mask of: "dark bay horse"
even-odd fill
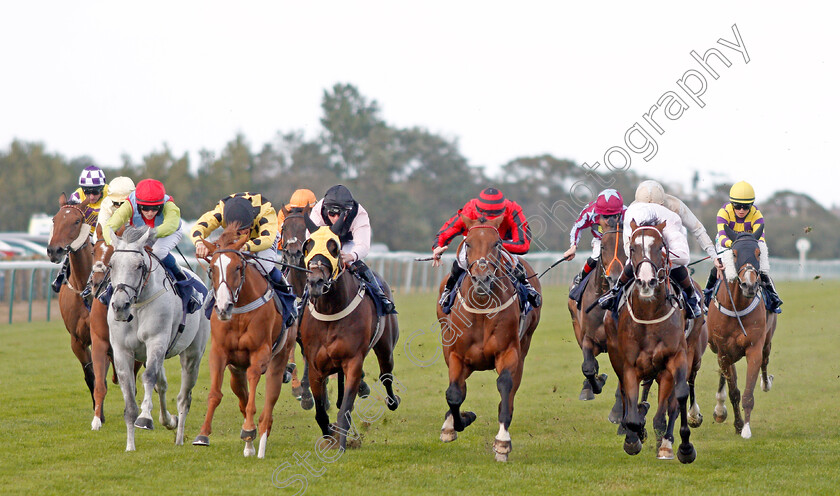
[[[287,209],[284,205],[281,210],[284,216],[280,230],[281,236],[281,247],[280,251],[282,262],[290,266],[304,268],[303,244],[306,240],[307,227],[305,219],[309,217],[311,210],[310,206]],[[308,367],[304,359],[304,371],[299,381],[296,370],[292,369],[292,395],[299,400],[302,408],[309,411],[314,405],[314,400],[310,389],[308,373]],[[288,281],[292,285],[294,293],[297,297],[302,298],[306,283],[306,272],[299,270],[289,269],[284,271]],[[290,364],[294,364],[294,346],[289,357]],[[295,335],[297,335],[297,328],[300,321],[295,321]]]
[[[568,304],[575,336],[583,354],[582,370],[585,377],[584,384],[579,397],[580,400],[593,400],[596,394],[600,394],[607,377],[605,373],[599,375],[599,365],[596,358],[599,354],[607,351],[607,340],[604,328],[604,310],[597,305],[591,306],[614,285],[620,276],[626,260],[622,237],[622,224],[619,216],[602,216],[599,221],[603,235],[600,246],[600,256],[590,276],[581,299],[580,308],[571,297]],[[620,395],[617,388],[615,405],[610,417],[616,423],[620,420],[621,408]]]
[[[758,240],[763,230],[761,225],[755,233],[736,233],[725,225],[726,236],[733,240],[730,252],[725,252],[723,257],[727,281],[721,281],[708,312],[708,324],[710,335],[710,348],[717,354],[720,371],[719,389],[716,395],[717,403],[714,413],[715,422],[723,422],[726,418],[726,382],[729,386],[729,397],[733,407],[735,417],[734,424],[736,432],[746,439],[751,438],[750,420],[754,402],[754,389],[760,371],[762,390],[769,391],[772,385],[773,376],[767,374],[771,343],[777,323],[777,314],[766,310],[760,289]],[[744,419],[742,419],[739,404],[741,397],[737,384],[735,363],[743,357],[747,359],[746,383],[743,396]]]
[[[673,459],[673,431],[677,413],[671,400],[673,392],[681,419],[678,459],[683,463],[692,463],[696,457],[696,452],[691,444],[686,404],[689,393],[687,382],[688,368],[684,313],[680,311],[671,286],[668,250],[662,234],[665,224],[654,219],[638,225],[631,220],[630,258],[636,279],[628,290],[626,303],[620,307],[618,321],[609,312],[604,318],[610,360],[619,379],[623,403],[623,415],[622,424],[626,430],[624,449],[630,456],[640,453],[645,435],[644,425],[647,408],[638,403],[640,381],[655,379],[659,385],[657,418],[664,419],[664,411],[668,408],[669,418],[664,430],[657,456],[661,459]]]
[[[237,235],[238,223],[228,224],[216,244],[202,241],[209,248],[210,272],[216,301],[211,320],[211,344],[209,354],[209,365],[211,382],[205,421],[193,445],[209,446],[213,415],[222,398],[221,385],[226,367],[231,371],[230,387],[239,399],[239,406],[244,418],[240,436],[245,442],[244,457],[255,455],[253,441],[259,437],[258,458],[264,458],[267,440],[273,424],[273,410],[280,393],[287,360],[295,342],[294,328],[284,329],[282,314],[275,308],[273,287],[254,265],[246,262],[248,256],[240,251],[249,237]],[[254,421],[258,383],[262,375],[266,376],[265,403],[257,425]]]
[[[90,226],[86,224],[83,209],[88,203],[87,199],[79,204],[68,203],[66,194],[62,193],[59,198],[59,209],[53,218],[53,225],[47,250],[48,256],[53,263],[61,263],[67,255],[70,262],[70,274],[65,285],[61,286],[58,298],[61,316],[70,335],[71,349],[81,364],[85,379],[95,409],[96,405],[94,395],[95,377],[90,348],[91,344],[90,315],[80,295],[86,284],[93,264],[92,246],[90,242]],[[100,422],[105,420],[100,409],[96,414]]]
[[[309,226],[311,237],[304,243],[304,252],[310,272],[307,277],[309,300],[300,318],[299,329],[304,356],[309,368],[311,390],[315,400],[316,420],[330,447],[336,447],[332,439],[337,436],[340,449],[345,449],[351,422],[351,414],[362,378],[362,369],[366,355],[373,349],[379,363],[381,384],[385,387],[387,407],[393,411],[399,406],[400,399],[393,391],[393,350],[400,335],[396,315],[390,314],[378,316],[374,301],[358,278],[345,268],[340,252],[340,242],[335,232],[342,228],[340,219],[332,228]],[[333,373],[339,373],[339,409],[336,425],[330,426],[327,410],[327,398],[326,379]],[[382,289],[389,298],[390,289],[383,280]]]
[[[461,216],[469,231],[462,242],[466,249],[467,273],[456,296],[457,300],[448,316],[437,304],[437,313],[441,328],[444,356],[449,372],[449,386],[446,391],[446,400],[449,407],[441,432],[441,441],[448,442],[457,440],[457,432],[461,432],[476,419],[475,413],[460,410],[466,396],[466,380],[475,370],[494,370],[498,373],[497,386],[501,399],[498,414],[499,430],[494,441],[495,460],[506,462],[512,447],[509,431],[514,408],[514,398],[522,379],[524,361],[530,347],[531,339],[540,319],[540,308],[533,309],[522,319],[517,293],[511,277],[513,260],[504,250],[498,229],[503,219],[499,217],[489,220],[482,218],[474,220]],[[522,260],[527,275],[536,289],[540,291],[540,283],[529,263]],[[442,292],[446,282],[445,278],[439,287]]]

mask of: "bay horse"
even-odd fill
[[[111,233],[114,248],[110,261],[111,282],[114,290],[108,310],[109,339],[113,349],[114,363],[125,403],[124,417],[127,430],[126,452],[135,450],[134,428],[152,429],[152,392],[156,388],[161,399],[160,422],[170,429],[176,429],[175,445],[183,445],[186,417],[190,408],[193,388],[198,377],[199,367],[210,332],[209,322],[200,311],[186,316],[185,324],[182,328],[182,303],[160,260],[152,254],[151,248],[155,241],[155,228],[142,227],[128,227],[122,237]],[[181,386],[177,401],[178,416],[172,417],[166,409],[167,380],[163,360],[180,354],[181,370]],[[146,369],[142,376],[144,395],[139,414],[136,400],[135,361],[144,362]]]
[[[245,443],[243,455],[247,457],[257,454],[258,458],[264,458],[273,422],[273,410],[280,393],[288,357],[295,343],[294,326],[288,329],[284,328],[284,318],[274,305],[274,288],[254,264],[247,262],[248,254],[241,252],[242,247],[249,239],[238,234],[239,223],[233,222],[226,227],[216,244],[202,240],[209,250],[210,275],[216,300],[211,319],[211,344],[209,353],[210,387],[206,417],[194,445],[209,446],[213,415],[222,398],[221,386],[226,368],[231,372],[230,387],[239,399],[239,406],[244,418],[240,436]],[[265,403],[256,425],[255,421],[257,386],[262,375],[266,376]],[[252,443],[258,437],[259,441],[258,453]]]
[[[469,231],[462,242],[466,250],[467,272],[456,296],[456,302],[447,316],[438,302],[437,315],[441,326],[443,353],[449,372],[449,385],[446,391],[446,400],[449,407],[441,431],[440,440],[448,443],[457,439],[457,432],[461,432],[477,418],[474,412],[460,410],[466,396],[466,380],[475,370],[494,370],[498,373],[497,386],[501,399],[498,414],[499,430],[494,442],[495,460],[505,462],[512,448],[509,431],[514,409],[514,398],[521,382],[525,358],[529,350],[532,336],[540,320],[540,308],[533,309],[522,320],[518,296],[511,274],[515,262],[505,250],[498,230],[503,218],[486,219],[482,217],[476,220],[460,216]],[[535,289],[541,290],[539,281],[529,263],[521,260]],[[445,278],[440,287],[441,293],[446,283]]]
[[[299,329],[303,352],[309,368],[310,387],[315,400],[316,420],[325,438],[329,438],[329,446],[335,448],[333,438],[337,436],[340,450],[346,449],[352,411],[362,378],[363,362],[372,348],[378,360],[380,371],[379,379],[386,392],[386,405],[392,411],[397,409],[401,398],[394,394],[392,373],[394,366],[393,351],[399,336],[398,322],[395,314],[378,315],[375,303],[360,280],[346,268],[341,258],[339,237],[334,233],[341,229],[342,219],[330,227],[317,227],[306,217],[308,227],[311,235],[304,245],[307,269],[311,271],[306,280],[309,298],[300,318]],[[335,425],[330,425],[327,410],[327,377],[338,372],[339,378],[338,418]],[[387,296],[391,297],[390,287],[383,280],[380,285]]]
[[[763,231],[763,224],[753,233],[736,233],[728,226],[724,226],[726,234],[733,241],[730,252],[724,252],[723,258],[725,269],[726,281],[721,281],[708,312],[708,323],[710,335],[710,347],[717,355],[720,371],[720,378],[714,413],[714,420],[720,423],[726,420],[725,387],[728,382],[730,400],[732,404],[735,418],[734,423],[735,430],[745,439],[751,438],[750,420],[754,404],[755,385],[760,372],[762,390],[769,391],[772,385],[773,376],[767,374],[771,345],[777,322],[777,314],[766,309],[760,289],[759,268],[759,240]],[[739,404],[741,397],[737,384],[735,363],[743,357],[747,359],[746,383],[743,396],[744,416],[742,420]]]
[[[281,247],[280,251],[282,262],[290,266],[304,268],[303,244],[306,240],[307,227],[304,219],[309,217],[312,208],[308,205],[304,207],[294,207],[288,210],[285,206],[281,207],[284,218],[280,229],[281,239]],[[305,411],[313,408],[314,402],[309,383],[308,365],[304,359],[304,369],[301,379],[298,379],[296,370],[292,369],[292,395],[300,401],[301,406]],[[285,269],[285,274],[297,297],[302,298],[306,283],[306,275],[304,271],[291,269]],[[294,364],[294,346],[289,357],[290,364]],[[299,321],[295,321],[295,335],[297,335]]]
[[[578,399],[585,401],[594,399],[594,394],[600,394],[607,378],[607,374],[599,374],[599,365],[595,357],[607,350],[607,340],[604,328],[604,315],[606,311],[594,303],[616,283],[622,272],[626,259],[622,238],[623,228],[620,216],[600,216],[599,223],[603,234],[600,245],[600,256],[590,276],[580,302],[580,307],[573,299],[569,299],[568,306],[576,339],[583,353],[582,371],[585,377],[584,384]],[[620,391],[616,388],[616,400],[610,418],[615,424],[620,420],[621,410]]]
[[[85,382],[90,391],[92,402],[96,408],[94,393],[96,379],[91,354],[90,314],[80,295],[89,276],[93,262],[92,247],[90,240],[91,226],[85,223],[85,215],[83,209],[90,201],[86,198],[81,204],[69,203],[66,196],[63,192],[59,198],[59,210],[54,216],[47,252],[52,263],[61,263],[67,255],[70,262],[70,275],[61,287],[58,297],[60,312],[66,328],[70,336],[71,349],[82,366]],[[100,422],[105,420],[100,408],[95,414],[99,416]]]
[[[634,455],[640,453],[645,435],[644,425],[647,408],[639,403],[639,381],[655,379],[659,385],[657,418],[664,418],[666,408],[670,415],[656,456],[661,459],[673,459],[673,433],[676,417],[676,410],[670,396],[674,394],[681,419],[678,459],[683,463],[692,463],[697,454],[691,443],[686,404],[689,393],[687,382],[688,368],[684,313],[680,311],[671,285],[668,249],[662,234],[666,222],[659,223],[656,218],[638,224],[631,219],[630,251],[629,256],[636,279],[626,291],[626,303],[620,307],[617,322],[610,311],[604,318],[610,360],[619,380],[623,404],[622,426],[627,430],[623,448],[627,454]]]

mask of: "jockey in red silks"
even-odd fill
[[[505,198],[501,191],[492,187],[482,190],[478,197],[471,200],[444,224],[436,236],[433,248],[433,266],[441,265],[441,256],[456,235],[466,235],[468,230],[460,216],[475,220],[481,217],[489,218],[504,217],[499,229],[504,249],[510,253],[514,266],[513,276],[528,289],[528,299],[534,308],[541,306],[541,294],[526,280],[524,267],[516,255],[526,254],[530,248],[531,236],[530,228],[520,205],[513,201]],[[467,270],[466,255],[463,245],[457,254],[448,280],[440,300],[442,306],[446,302],[462,273]]]

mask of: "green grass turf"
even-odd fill
[[[469,379],[465,407],[479,417],[454,443],[442,444],[438,438],[446,407],[447,371],[436,347],[434,294],[397,295],[401,329],[394,372],[402,387],[400,408],[361,426],[363,448],[345,452],[333,464],[319,461],[313,444],[319,436],[312,411],[303,411],[285,386],[275,410],[275,421],[265,460],[243,457],[239,432],[243,419],[226,380],[209,448],[173,445],[174,433],[159,426],[155,404],[155,430],[136,432],[136,452],[126,454],[122,396],[117,385],[110,384],[105,406],[106,422],[100,432],[90,431],[91,403],[79,365],[69,349],[68,335],[60,322],[0,325],[0,492],[5,494],[84,493],[131,494],[499,494],[837,494],[840,469],[840,376],[838,331],[840,282],[819,280],[778,285],[785,302],[775,336],[769,370],[776,378],[769,393],[758,391],[751,426],[754,438],[745,441],[735,434],[731,414],[724,425],[712,422],[718,363],[708,349],[698,378],[697,395],[705,423],[691,433],[698,455],[693,465],[657,460],[650,440],[638,456],[626,456],[614,426],[606,421],[616,381],[606,356],[600,356],[601,370],[610,374],[604,394],[589,402],[579,402],[581,355],[570,326],[565,287],[547,290],[542,321],[535,334],[516,402],[511,430],[513,449],[508,464],[495,463],[491,447],[497,428],[498,397],[495,372],[479,372]],[[205,359],[187,422],[186,442],[191,442],[204,418],[209,381]],[[177,359],[166,362],[169,381],[169,409],[173,410],[181,376]],[[379,375],[375,359],[365,363],[369,379]],[[306,455],[313,474],[296,463]],[[284,488],[275,487],[294,474],[299,478]],[[366,407],[375,414],[381,403],[370,401]],[[737,365],[743,390],[745,363]],[[411,335],[413,360],[404,349]]]

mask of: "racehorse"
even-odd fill
[[[159,259],[152,254],[151,247],[155,241],[155,229],[128,227],[122,237],[112,233],[114,248],[110,262],[111,281],[114,291],[108,311],[108,323],[115,367],[125,402],[124,416],[127,429],[126,451],[135,451],[134,428],[152,429],[152,392],[156,387],[160,398],[160,422],[170,430],[177,427],[175,445],[183,445],[186,416],[190,408],[192,391],[198,376],[200,363],[209,335],[209,322],[199,311],[188,315],[182,328],[182,304]],[[176,355],[181,357],[181,386],[177,401],[178,415],[173,418],[166,409],[167,382],[163,365],[164,359]],[[135,361],[144,362],[146,368],[142,376],[144,395],[139,415],[136,400]]]
[[[449,410],[446,414],[440,437],[444,443],[457,440],[457,432],[461,432],[477,418],[474,412],[459,411],[466,397],[466,380],[474,371],[495,369],[498,374],[497,387],[501,397],[498,414],[499,430],[494,442],[495,460],[506,462],[512,447],[509,431],[513,413],[514,399],[522,378],[524,361],[529,349],[532,336],[539,322],[540,308],[532,309],[523,320],[518,300],[519,294],[510,275],[515,262],[502,246],[502,241],[498,230],[503,218],[499,217],[489,220],[482,217],[476,220],[461,216],[468,232],[461,244],[466,248],[467,272],[448,316],[438,303],[437,313],[441,328],[444,356],[449,372],[449,386],[445,392]],[[539,292],[540,283],[529,263],[522,260],[527,276],[532,279],[532,284]],[[442,293],[446,282],[445,278],[439,287]]]
[[[284,205],[281,209],[284,216],[283,223],[281,227],[281,252],[282,261],[288,266],[304,268],[303,242],[305,242],[307,229],[304,218],[310,215],[311,207],[294,207],[288,210]],[[298,380],[296,370],[292,369],[292,395],[299,400],[302,408],[309,411],[314,405],[314,400],[310,389],[308,364],[304,361],[304,370],[301,380]],[[306,283],[306,276],[304,271],[290,269],[285,271],[286,278],[292,286],[295,295],[302,298]],[[294,364],[294,348],[293,346],[289,358],[290,364]],[[294,334],[297,335],[298,322],[296,320]]]
[[[594,399],[594,395],[600,393],[607,378],[606,374],[599,374],[599,365],[595,357],[606,351],[607,340],[603,322],[605,311],[594,303],[615,284],[622,272],[626,258],[622,237],[622,225],[620,216],[601,216],[599,222],[603,235],[600,246],[600,256],[581,297],[580,306],[573,299],[569,298],[568,305],[576,338],[583,354],[582,370],[585,378],[579,399],[584,401]],[[611,420],[617,423],[620,419],[621,409],[620,393],[617,388],[615,405],[610,415]]]
[[[244,418],[240,436],[245,442],[244,457],[253,456],[256,451],[252,443],[259,436],[258,458],[264,458],[267,442],[273,423],[273,410],[280,393],[288,357],[295,343],[295,328],[285,329],[282,315],[274,306],[274,288],[253,263],[247,263],[247,254],[240,251],[249,238],[238,234],[239,223],[233,222],[227,226],[216,244],[203,240],[209,251],[210,271],[216,302],[210,323],[212,336],[209,358],[211,382],[206,416],[200,432],[194,441],[194,445],[208,446],[214,412],[222,400],[221,385],[226,367],[230,369],[231,375],[230,387],[239,399],[239,405]],[[255,421],[257,388],[261,375],[266,375],[265,405],[259,419],[259,433]]]
[[[316,420],[325,438],[336,437],[341,450],[346,448],[353,407],[361,383],[363,363],[368,353],[372,348],[379,362],[381,384],[385,387],[387,407],[393,411],[399,406],[400,398],[393,392],[393,351],[399,336],[398,322],[395,314],[378,315],[375,303],[360,280],[345,268],[340,255],[340,242],[336,233],[341,229],[342,219],[330,227],[318,227],[305,217],[311,236],[303,246],[309,272],[306,282],[310,298],[299,320],[299,329],[303,352],[309,368],[311,389],[315,400]],[[327,396],[326,379],[333,373],[339,373],[339,408],[336,426],[330,426],[327,410]],[[381,285],[386,295],[390,297],[390,287],[382,280]],[[332,441],[329,446],[336,447]]]
[[[113,360],[109,337],[107,318],[107,306],[96,298],[92,298],[90,305],[90,323],[91,351],[95,380],[94,393],[94,417],[91,423],[91,430],[99,430],[104,419],[102,411],[107,390],[107,384],[105,379],[110,364]],[[105,243],[104,239],[100,239],[94,246],[93,255],[93,263],[86,287],[90,287],[97,294],[104,282],[113,247]],[[116,373],[116,367],[113,371],[112,382],[118,384]],[[135,376],[140,363],[135,364]]]
[[[674,393],[681,419],[678,459],[683,463],[692,463],[696,457],[696,452],[690,442],[690,429],[688,425],[686,404],[689,392],[686,380],[688,371],[684,314],[679,309],[670,280],[670,264],[667,247],[662,232],[666,223],[653,219],[638,225],[631,219],[630,259],[636,279],[626,293],[626,303],[620,307],[617,322],[609,312],[604,319],[610,360],[619,380],[623,403],[622,425],[626,428],[624,451],[631,455],[639,454],[645,436],[644,424],[647,408],[638,402],[640,381],[655,379],[659,385],[657,418],[663,418],[667,407],[669,416],[665,431],[656,435],[662,437],[658,452],[658,459],[673,459],[673,431],[677,413],[670,396]]]
[[[762,301],[758,268],[759,247],[758,242],[763,231],[762,225],[753,233],[735,233],[730,227],[724,226],[726,234],[733,241],[730,252],[723,253],[726,281],[721,281],[708,312],[708,324],[710,331],[710,348],[717,354],[720,371],[720,378],[714,415],[715,422],[723,422],[726,418],[725,393],[725,382],[729,387],[729,397],[733,407],[735,417],[734,424],[736,432],[746,439],[751,438],[750,420],[754,402],[754,389],[760,370],[762,391],[769,391],[772,385],[773,376],[767,374],[771,343],[777,323],[777,314],[767,311]],[[744,419],[742,419],[739,405],[740,393],[738,389],[735,363],[743,357],[747,358],[747,375],[743,398]]]
[[[92,263],[92,250],[90,242],[90,226],[86,224],[83,208],[88,205],[88,199],[79,204],[69,203],[63,192],[59,198],[59,209],[53,218],[53,225],[47,250],[50,260],[54,263],[62,262],[65,256],[69,257],[71,271],[66,283],[62,285],[59,294],[59,308],[71,341],[71,348],[82,366],[85,382],[90,391],[92,401],[96,409],[94,393],[96,378],[90,350],[91,342],[90,315],[80,295],[90,274]],[[94,414],[99,416],[100,422],[105,420],[101,408]]]

